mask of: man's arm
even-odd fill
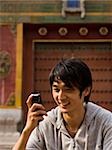
[[[104,137],[104,139],[103,150],[112,150],[112,123],[109,128],[108,126],[106,132],[106,133]]]
[[[35,102],[32,106],[32,99],[33,95],[32,94],[28,97],[27,104],[28,108],[27,121],[25,127],[22,132],[19,139],[18,140],[12,150],[25,150],[27,142],[31,133],[35,127],[37,127],[39,123],[40,120],[41,122],[44,118],[43,119],[43,115],[47,115],[47,114],[43,105],[36,103]]]
[[[20,137],[15,145],[12,150],[25,150],[27,142],[32,131],[29,130],[24,128],[20,136]]]

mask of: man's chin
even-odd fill
[[[68,109],[62,108],[60,108],[61,112],[64,113],[68,113]]]

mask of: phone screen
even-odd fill
[[[40,93],[35,93],[37,94],[33,94],[32,100],[32,104],[35,103],[42,104],[41,96]]]

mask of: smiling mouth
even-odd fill
[[[66,108],[69,104],[69,103],[65,104],[61,104],[59,105],[63,108]]]

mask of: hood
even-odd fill
[[[88,102],[88,103],[86,107],[86,112],[85,119],[84,119],[87,125],[88,126],[96,115],[97,115],[97,112],[101,110],[101,107],[97,105],[92,102]],[[59,128],[62,123],[63,120],[62,117],[59,107],[57,107],[53,109],[52,110],[47,112],[48,116],[46,117],[52,124],[57,126]]]
[[[98,111],[102,110],[101,109],[101,107],[92,102],[88,102],[87,107],[87,109],[85,117],[85,121],[87,125],[88,126],[96,115],[97,115]]]
[[[55,128],[60,128],[63,121],[63,120],[60,109],[58,108],[60,107],[55,107],[57,108],[54,108],[50,111],[47,112],[48,116],[46,117],[48,121],[49,121],[55,126],[57,127]]]

